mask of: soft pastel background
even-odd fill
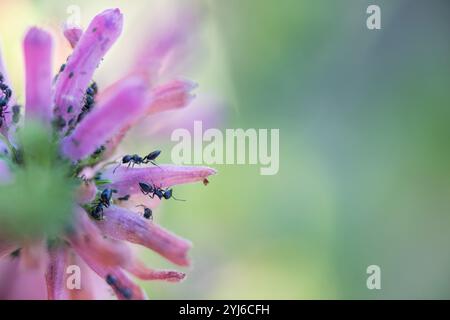
[[[151,298],[203,299],[242,298],[450,298],[450,89],[450,2],[443,0],[371,0],[288,0],[168,1],[71,0],[51,1],[0,0],[0,38],[7,63],[16,89],[23,83],[21,41],[26,28],[32,24],[44,26],[55,33],[69,15],[66,11],[71,4],[80,7],[84,27],[96,12],[107,7],[119,6],[125,14],[125,28],[123,36],[105,60],[95,78],[102,87],[110,83],[129,63],[139,43],[181,4],[198,8],[204,20],[197,30],[187,30],[194,43],[189,57],[178,73],[199,82],[197,110],[210,125],[222,128],[280,128],[280,173],[274,176],[260,176],[258,166],[217,166],[219,173],[206,188],[201,184],[178,187],[174,192],[188,202],[167,201],[155,213],[158,223],[193,241],[192,259],[195,263],[182,284],[143,283]],[[161,162],[170,161],[170,130],[160,130],[166,119],[161,117],[150,123],[156,132],[143,140],[129,139],[125,150],[148,151],[158,147],[164,151]],[[382,30],[370,31],[365,27],[366,9],[369,4],[379,4],[382,11]],[[369,291],[366,287],[366,267],[373,263],[382,268],[382,290]],[[59,35],[55,60],[55,71],[70,51]],[[170,265],[147,251],[144,259],[156,266],[165,267]]]

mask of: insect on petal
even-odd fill
[[[130,242],[142,245],[151,249],[158,253],[170,261],[178,265],[183,266],[189,265],[187,254],[191,246],[190,242],[175,235],[155,224],[150,222],[131,211],[117,207],[111,207],[104,210],[105,219],[97,222],[99,229],[106,235],[119,240],[126,240]]]
[[[117,90],[105,100],[100,101],[97,107],[85,117],[72,133],[72,134],[62,140],[62,153],[74,161],[82,159],[88,156],[105,143],[109,139],[113,137],[126,124],[143,114],[149,97],[147,87],[145,80],[139,77],[126,78]]]
[[[83,98],[86,90],[98,65],[104,56],[119,36],[122,30],[123,18],[119,9],[110,9],[101,13],[94,18],[79,40],[63,71],[59,75],[56,83],[55,94],[55,115],[63,119],[67,123],[74,114],[77,115],[81,110]]]
[[[165,188],[177,185],[202,181],[206,178],[217,173],[217,170],[207,167],[197,166],[158,165],[160,166],[156,166],[141,168],[128,168],[125,166],[118,167],[115,172],[113,168],[107,170],[102,176],[102,178],[112,181],[112,183],[104,186],[117,190],[117,196],[119,197],[128,194],[141,193],[139,183],[142,182],[150,183],[161,188]]]

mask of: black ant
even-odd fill
[[[178,201],[186,201],[184,200],[175,198],[173,195],[173,189],[163,189],[154,185],[149,184],[142,182],[139,183],[139,184],[141,192],[145,195],[149,195],[149,197],[153,199],[156,195],[160,200],[163,199],[163,198],[167,200],[171,198]]]
[[[128,300],[132,298],[132,291],[128,288],[124,288],[119,286],[118,281],[118,279],[114,276],[110,274],[109,273],[106,277],[106,281],[108,285],[109,285],[119,292],[124,298]]]
[[[143,207],[144,209],[143,216],[144,218],[149,220],[153,220],[153,216],[152,211],[151,209],[143,205],[139,205],[136,207]]]
[[[115,172],[117,168],[121,166],[121,164],[128,164],[128,167],[133,166],[137,164],[137,165],[150,163],[156,166],[158,166],[155,162],[156,158],[161,154],[161,150],[156,150],[149,153],[149,154],[144,157],[140,157],[140,156],[136,154],[132,155],[125,155],[122,159],[120,164],[113,170],[113,174]]]
[[[104,190],[103,190],[98,201],[90,211],[90,215],[96,220],[103,220],[103,208],[107,208],[110,206],[113,193],[117,192],[115,191],[117,190],[110,189],[106,189]]]
[[[3,96],[0,100],[0,128],[3,124],[4,119],[5,121],[5,114],[9,113],[10,112],[6,111],[6,107],[8,104],[12,95],[12,91],[9,87],[9,86],[4,83],[4,78],[2,74],[0,72],[0,91],[2,92]]]

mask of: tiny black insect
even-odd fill
[[[151,209],[143,205],[139,205],[136,207],[142,207],[144,208],[143,217],[150,220],[153,220],[153,216],[152,211]]]
[[[156,150],[151,152],[147,155],[143,157],[140,157],[140,156],[136,154],[130,155],[125,155],[122,159],[120,164],[113,170],[113,174],[119,166],[122,164],[128,164],[128,167],[136,165],[145,164],[150,163],[156,166],[158,166],[155,162],[156,158],[161,154],[161,150]]]
[[[122,201],[128,201],[130,199],[130,195],[128,194],[122,197],[117,198],[117,200]]]
[[[113,286],[117,285],[117,281],[116,277],[112,276],[114,275],[108,274],[106,277],[106,281],[108,285]]]
[[[80,112],[77,118],[77,123],[81,122],[85,115],[91,111],[95,104],[95,97],[98,92],[98,87],[96,83],[92,82],[90,86],[87,88],[84,99],[84,103]]]
[[[131,289],[127,288],[120,288],[116,289],[118,290],[120,294],[122,294],[123,297],[128,300],[132,299],[132,293]]]
[[[108,274],[107,275],[105,279],[107,284],[111,286],[117,293],[121,294],[124,298],[129,300],[130,299],[132,298],[132,290],[128,288],[121,287],[118,280],[114,275]]]

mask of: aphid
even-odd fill
[[[202,181],[205,186],[207,186],[209,184],[209,180],[206,178],[204,178],[203,181]]]
[[[131,289],[127,288],[124,288],[119,285],[119,283],[118,279],[114,276],[110,274],[108,274],[105,279],[108,285],[109,285],[112,287],[126,299],[128,299],[128,300],[132,298],[132,293]]]
[[[156,150],[149,153],[149,154],[144,157],[140,157],[140,156],[136,154],[130,155],[125,155],[122,159],[120,164],[113,170],[113,174],[119,166],[122,164],[128,164],[128,167],[136,165],[145,164],[150,163],[156,166],[158,166],[155,162],[156,158],[161,154],[161,150]]]
[[[130,199],[130,195],[128,195],[130,194],[126,195],[122,197],[117,198],[117,200],[122,201],[128,201]]]
[[[146,219],[153,220],[153,216],[152,211],[151,209],[143,205],[139,205],[136,207],[142,207],[144,208],[143,217]]]
[[[77,123],[81,122],[84,117],[85,117],[87,113],[91,111],[95,104],[95,97],[98,92],[98,87],[96,83],[92,82],[90,86],[87,88],[86,93],[84,99],[84,104],[82,107],[81,111],[78,115],[77,119]]]
[[[130,300],[132,297],[132,293],[131,289],[127,288],[119,288],[116,290],[118,290],[121,295],[122,293],[122,295],[125,299]]]
[[[116,277],[112,276],[114,275],[108,274],[106,277],[106,281],[108,285],[113,286],[117,285],[117,281]]]

